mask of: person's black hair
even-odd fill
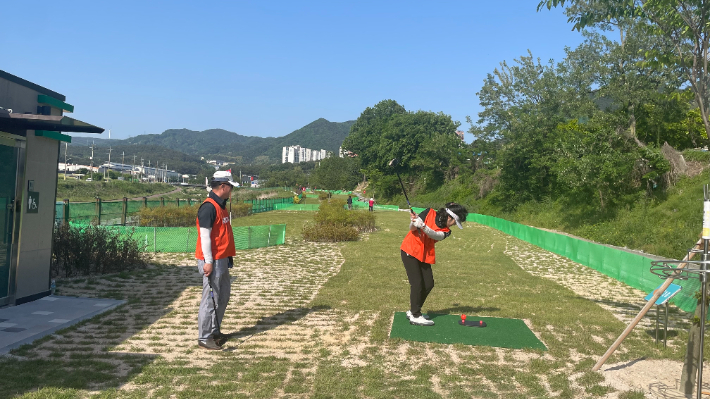
[[[210,187],[213,189],[217,188],[222,184],[226,182],[224,181],[219,181],[211,180],[210,183]]]
[[[440,209],[437,213],[435,221],[436,225],[441,228],[446,227],[449,215],[446,211],[446,207],[447,208],[457,215],[461,223],[465,222],[467,217],[468,213],[467,209],[463,206],[454,202],[450,202],[445,205],[445,207]]]

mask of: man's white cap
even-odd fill
[[[215,181],[222,182],[226,182],[230,183],[233,187],[238,187],[239,185],[238,183],[233,181],[232,179],[232,175],[230,171],[218,171],[214,173],[212,180]]]

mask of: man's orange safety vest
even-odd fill
[[[414,257],[421,262],[431,264],[435,264],[435,244],[437,241],[432,239],[422,231],[418,229],[414,231],[410,230],[404,239],[401,246],[401,250]],[[437,212],[433,209],[430,209],[424,221],[425,224],[433,230],[447,233],[451,230],[447,227],[441,228],[436,225],[435,221]]]
[[[229,211],[220,207],[212,198],[208,198],[202,203],[210,202],[215,208],[217,212],[217,216],[211,230],[211,248],[214,261],[236,255],[233,233],[230,221]],[[197,259],[205,260],[201,246],[200,229],[199,220],[197,220],[197,230],[198,232],[196,250],[195,254]]]

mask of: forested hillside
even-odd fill
[[[116,146],[137,148],[147,146],[160,147],[184,153],[196,158],[216,159],[231,162],[237,165],[243,165],[255,163],[264,165],[268,164],[281,163],[282,146],[297,145],[318,150],[323,149],[336,153],[343,140],[348,134],[350,127],[355,121],[341,122],[330,122],[321,118],[287,135],[280,137],[265,137],[246,136],[220,129],[212,129],[199,132],[186,129],[171,129],[159,134],[140,135],[123,140],[98,140],[90,138],[74,138],[73,146],[87,146],[94,142],[103,147]]]

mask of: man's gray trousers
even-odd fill
[[[202,297],[199,309],[198,319],[199,333],[198,340],[204,342],[208,340],[215,332],[220,332],[218,326],[215,316],[218,318],[219,326],[223,323],[225,311],[230,297],[230,276],[228,266],[229,258],[215,260],[213,263],[213,270],[209,277],[204,276],[204,260],[198,260],[198,268],[199,272],[203,277],[203,286]],[[210,287],[209,283],[211,283],[214,293],[214,304],[216,302],[217,314],[215,315],[214,307],[210,292]]]

